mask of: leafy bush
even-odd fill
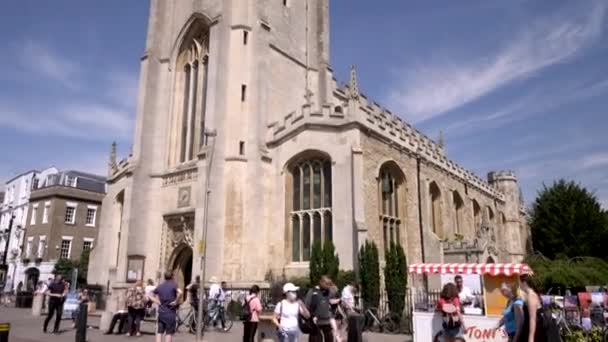
[[[315,242],[312,246],[310,259],[309,264],[309,283],[313,285],[317,285],[321,277],[324,273],[323,256],[323,250],[322,246],[320,242]]]
[[[339,258],[335,252],[335,247],[331,241],[327,240],[322,246],[320,242],[315,242],[312,247],[309,267],[310,285],[317,285],[322,275],[327,275],[334,281],[337,279],[339,267]]]
[[[385,289],[386,289],[389,305],[390,312],[401,316],[404,309],[407,284],[406,259],[404,251],[401,245],[391,242],[389,248],[385,250],[385,256],[386,264],[384,270]]]
[[[323,260],[324,274],[329,276],[333,281],[337,281],[338,276],[339,272],[339,258],[335,251],[335,247],[332,241],[326,240],[323,246]]]
[[[554,290],[559,289],[562,294],[566,289],[571,288],[583,287],[589,285],[602,285],[608,283],[608,263],[598,258],[586,257],[581,257],[570,259],[560,258],[556,260],[551,260],[539,255],[527,257],[526,261],[531,267],[535,273],[535,279],[537,287],[544,293],[553,287]]]
[[[361,248],[358,255],[361,291],[361,294],[365,307],[378,307],[380,298],[380,275],[378,249],[373,241],[366,241],[364,245]]]
[[[603,332],[601,328],[595,326],[591,331],[587,332],[580,330],[574,330],[570,333],[565,334],[567,335],[562,336],[563,342],[604,342]]]

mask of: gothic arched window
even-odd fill
[[[327,240],[332,240],[333,233],[332,218],[332,190],[331,161],[326,158],[321,157],[302,160],[297,162],[290,168],[292,179],[292,207],[290,212],[291,230],[291,242],[292,262],[309,261],[312,245],[316,242],[323,242]]]
[[[463,219],[462,214],[464,206],[464,202],[462,198],[458,192],[457,191],[453,191],[453,201],[454,217],[454,221],[455,233],[462,233],[463,229]]]
[[[429,187],[430,209],[430,221],[433,233],[434,232],[440,239],[444,239],[444,235],[441,218],[441,192],[436,182],[432,182]]]
[[[401,243],[400,239],[404,213],[402,202],[405,197],[403,192],[404,176],[402,172],[394,162],[387,162],[380,168],[379,179],[380,205],[380,222],[382,229],[384,245],[387,249],[391,242]]]
[[[495,216],[493,211],[489,205],[487,208],[487,214],[488,224],[490,227],[494,227],[494,220]]]
[[[170,164],[179,164],[195,159],[196,154],[203,143],[203,135],[205,119],[205,107],[207,86],[208,68],[209,39],[208,30],[201,21],[197,21],[191,27],[188,34],[183,39],[177,56],[175,68],[175,79],[173,108],[173,132],[171,142]]]
[[[481,208],[478,202],[474,199],[473,200],[473,206],[472,204],[473,210],[473,220],[475,232],[476,232],[480,229],[481,223]]]

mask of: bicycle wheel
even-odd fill
[[[189,332],[192,334],[196,334],[197,330],[197,321],[195,315],[192,315],[191,322],[190,320],[189,327]]]
[[[400,316],[394,313],[390,313],[383,317],[381,321],[382,329],[383,332],[394,333],[398,333],[400,329],[400,324],[401,320]]]
[[[234,323],[235,319],[234,315],[228,311],[226,311],[224,312],[225,322],[225,327],[224,332],[229,332],[231,329]]]
[[[364,318],[365,318],[364,325],[364,330],[374,332],[380,332],[381,329],[380,322],[378,319],[378,314],[377,309],[373,308],[369,308],[365,313]]]

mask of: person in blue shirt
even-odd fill
[[[162,337],[164,334],[166,342],[172,342],[172,338],[176,331],[176,312],[179,305],[180,304],[181,292],[178,288],[176,283],[173,279],[173,273],[170,271],[166,271],[164,275],[165,281],[157,287],[153,292],[154,296],[152,300],[159,306],[158,315],[156,337],[156,342],[162,342]]]
[[[508,301],[503,312],[503,316],[499,322],[497,328],[498,329],[503,326],[507,333],[509,342],[518,341],[523,338],[521,337],[524,320],[524,302],[517,294],[517,284],[511,284],[503,283],[501,286],[501,294],[506,297]]]

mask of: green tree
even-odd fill
[[[339,270],[339,258],[335,252],[335,247],[331,241],[326,241],[323,245],[319,242],[315,242],[312,247],[309,265],[309,273],[311,286],[317,285],[322,275],[328,275],[332,280],[336,281]]]
[[[359,267],[359,273],[361,289],[361,293],[364,304],[367,307],[378,307],[380,298],[380,275],[378,250],[374,242],[366,241],[364,245],[360,249],[358,257]]]
[[[568,182],[562,179],[554,183],[551,187],[543,186],[530,210],[530,225],[532,236],[532,242],[534,250],[551,259],[563,255],[570,258],[578,256],[589,256],[602,258],[606,260],[608,256],[608,248],[602,247],[602,241],[608,241],[608,216],[603,212],[595,195],[579,185],[571,181]]]
[[[79,266],[78,265],[78,264],[68,259],[59,259],[55,265],[54,268],[53,273],[57,275],[61,275],[64,279],[69,280],[71,279],[72,271]]]
[[[314,286],[318,284],[321,277],[324,273],[323,256],[323,250],[322,246],[320,242],[315,242],[312,246],[310,259],[309,264],[309,269],[310,285]]]
[[[329,240],[326,240],[323,247],[323,265],[324,275],[328,275],[334,282],[337,281],[339,270],[339,258],[335,251],[335,248],[333,242]]]
[[[404,309],[407,284],[406,257],[403,249],[401,245],[391,242],[389,248],[385,250],[385,258],[386,264],[384,270],[385,289],[386,289],[389,305],[390,312],[402,315]]]
[[[77,268],[78,268],[78,273],[79,283],[83,283],[86,284],[86,281],[88,273],[90,250],[84,250],[82,254],[81,255]]]

